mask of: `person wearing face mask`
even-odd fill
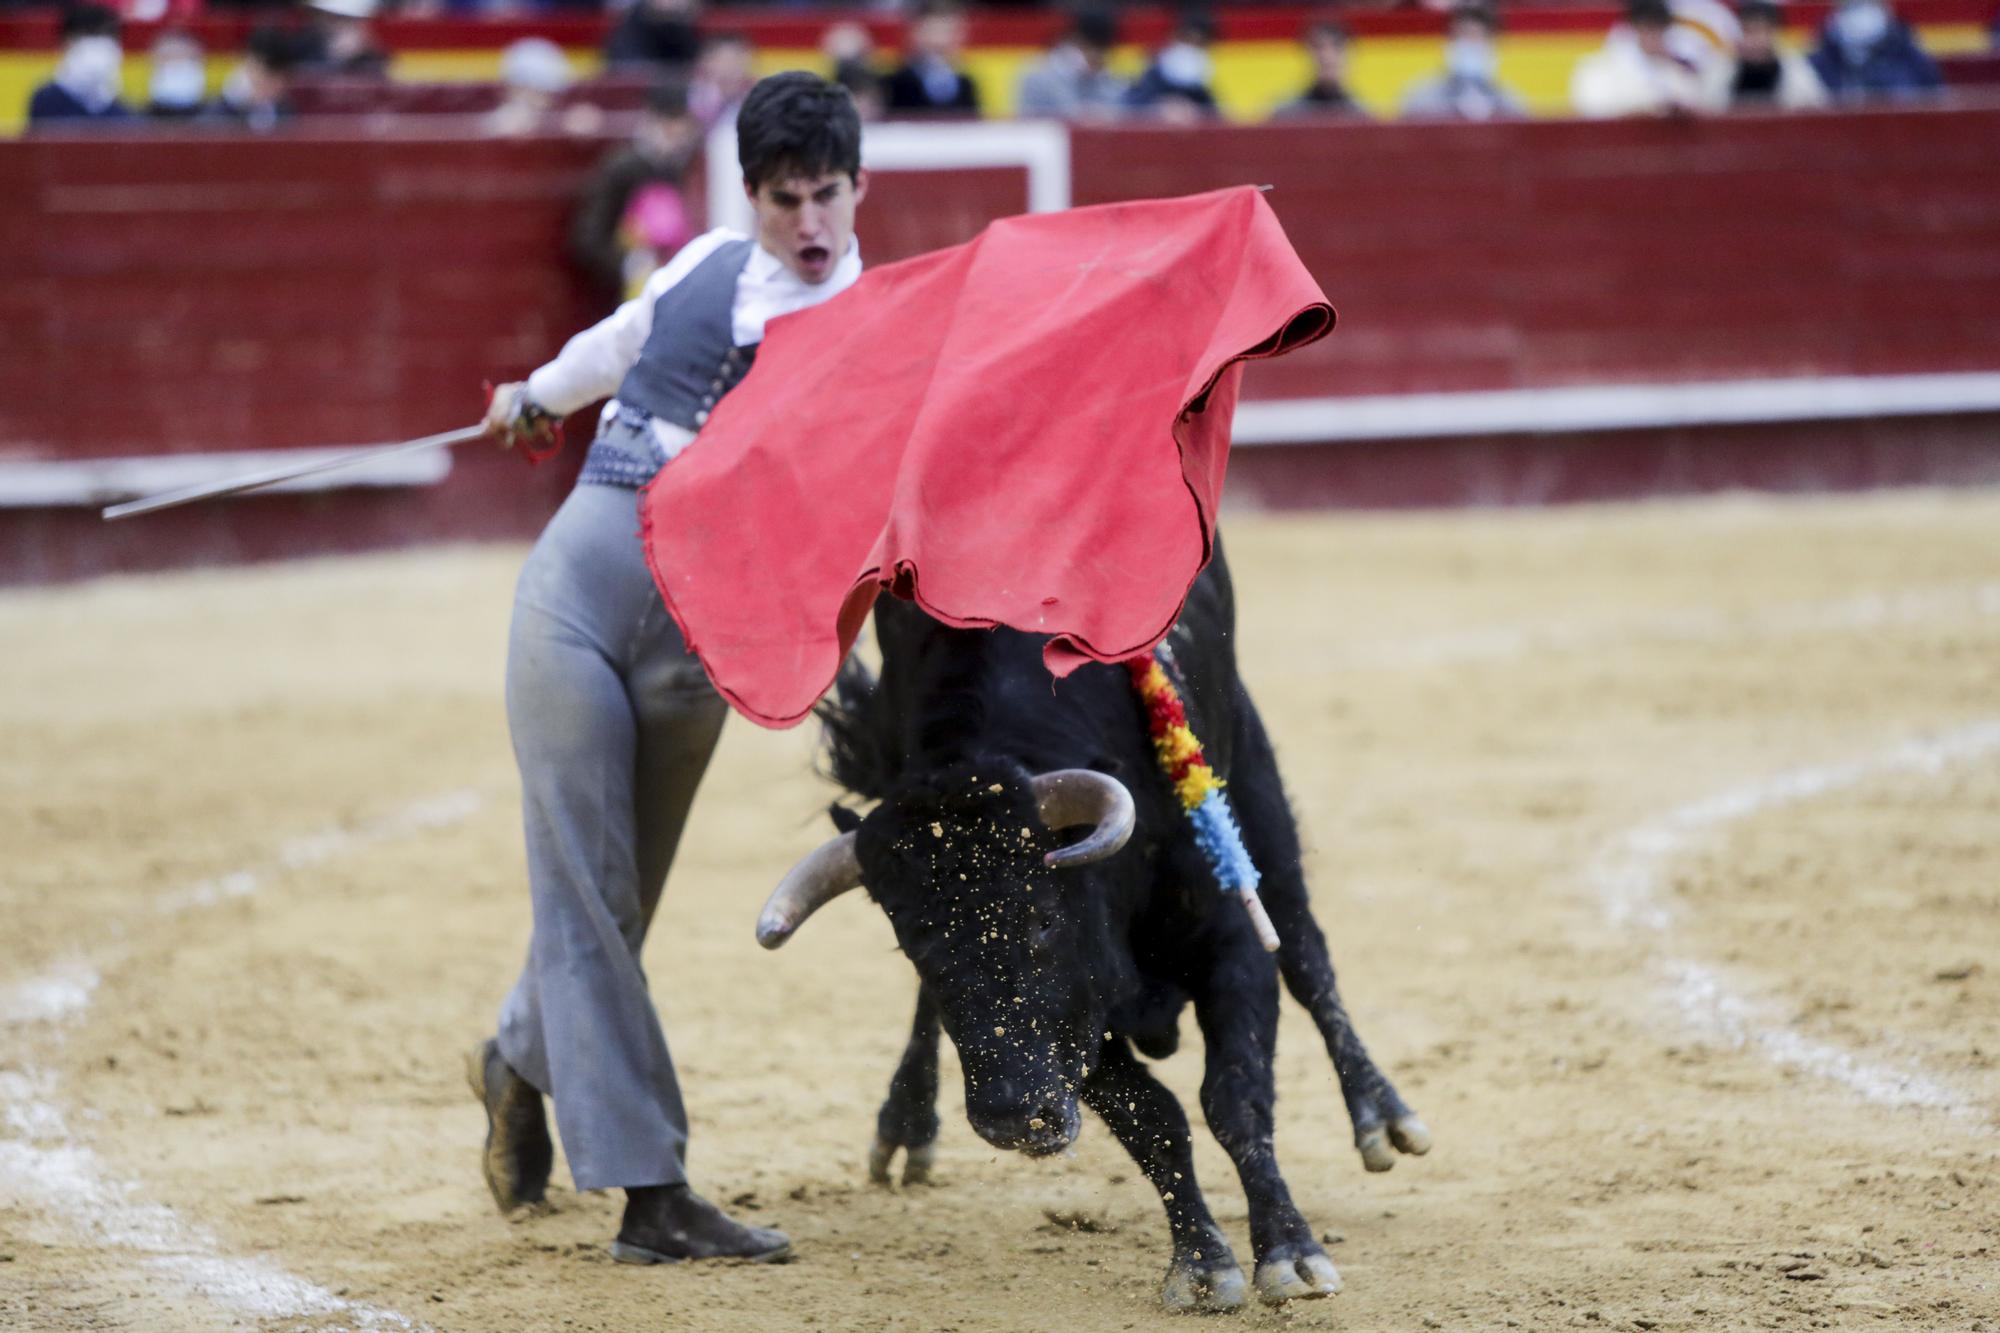
[[[1912,30],[1881,0],[1844,0],[1823,26],[1818,47],[1809,60],[1824,85],[1837,101],[1908,100],[1936,95],[1943,82],[1936,62],[1921,48]]]
[[[201,45],[186,33],[175,29],[160,33],[151,50],[147,115],[157,120],[192,119],[204,111],[207,99],[207,80]]]
[[[135,113],[119,98],[123,53],[119,41],[120,22],[114,11],[101,5],[83,4],[66,11],[61,22],[62,55],[52,79],[32,92],[27,110],[30,129],[59,126],[66,129],[133,122]]]
[[[1526,113],[1520,100],[1496,81],[1497,57],[1494,43],[1500,26],[1497,12],[1482,0],[1474,0],[1452,10],[1443,74],[1414,86],[1405,96],[1400,112],[1404,118],[1478,120],[1518,117]]]
[[[299,62],[301,42],[293,32],[269,25],[251,31],[241,62],[229,73],[209,114],[212,119],[257,132],[272,131],[295,114],[289,98],[291,75]]]
[[[1220,113],[1211,87],[1212,63],[1209,48],[1218,34],[1214,18],[1203,11],[1185,11],[1178,17],[1173,33],[1126,95],[1127,106],[1147,111],[1169,122],[1185,123],[1214,118]]]
[[[1736,45],[1736,62],[1730,90],[1732,107],[1774,107],[1789,110],[1823,106],[1827,101],[1827,91],[1809,61],[1797,52],[1785,50],[1778,44],[1783,21],[1781,9],[1769,0],[1745,0],[1737,13],[1741,32]]]
[[[1272,119],[1322,118],[1331,117],[1365,119],[1369,115],[1350,94],[1345,82],[1351,37],[1345,26],[1333,19],[1324,19],[1309,24],[1301,40],[1311,59],[1314,73],[1313,81],[1299,96],[1277,108]]]
[[[910,49],[905,63],[888,76],[885,86],[888,110],[894,114],[935,114],[978,115],[982,104],[976,82],[960,69],[967,32],[965,13],[954,0],[925,0],[918,9],[909,33]]]
[[[1117,40],[1117,18],[1109,9],[1085,9],[1074,15],[1070,28],[1043,57],[1024,72],[1017,90],[1017,115],[1067,120],[1102,120],[1116,118],[1125,102],[1126,82],[1105,68]]]
[[[305,0],[310,22],[296,40],[299,71],[317,76],[363,79],[387,79],[390,57],[377,40],[372,28],[380,0]]]
[[[1706,45],[1678,40],[1668,0],[1627,0],[1625,21],[1609,33],[1603,47],[1578,63],[1571,80],[1571,100],[1577,112],[1585,117],[1680,116],[1709,113],[1726,107],[1732,62],[1718,56],[1710,58]]]

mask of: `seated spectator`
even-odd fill
[[[1810,58],[1813,68],[1835,99],[1846,102],[1884,99],[1906,100],[1932,95],[1941,87],[1942,79],[1936,63],[1921,47],[1911,29],[1881,0],[1843,0],[1821,31],[1819,45]]]
[[[1449,21],[1444,73],[1413,87],[1404,98],[1400,115],[1414,119],[1452,119],[1481,121],[1525,115],[1522,102],[1496,81],[1497,57],[1495,42],[1499,29],[1499,16],[1486,0],[1469,0],[1453,10]]]
[[[866,26],[852,21],[831,23],[822,36],[821,51],[832,66],[832,80],[848,90],[855,103],[859,117],[865,124],[881,120],[887,112],[887,94],[885,81],[875,65],[873,39]]]
[[[377,79],[387,78],[389,57],[376,38],[371,26],[379,0],[306,0],[312,22],[298,38],[295,53],[297,71],[319,76]]]
[[[910,52],[904,64],[889,76],[886,86],[888,110],[893,113],[951,113],[977,116],[981,107],[976,83],[959,68],[966,36],[966,21],[962,9],[952,0],[923,0],[909,33]]]
[[[192,119],[207,109],[207,79],[202,47],[192,36],[178,29],[166,29],[156,38],[150,53],[150,67],[146,115],[157,120]]]
[[[1781,48],[1782,11],[1772,0],[1745,0],[1738,12],[1740,31],[1730,92],[1732,107],[1775,107],[1789,110],[1823,106],[1828,101],[1826,89],[1809,61],[1798,53]]]
[[[1212,60],[1209,51],[1218,31],[1214,19],[1204,11],[1182,11],[1168,42],[1157,53],[1127,94],[1126,104],[1173,123],[1190,123],[1219,116],[1219,107],[1211,88]]]
[[[504,89],[501,103],[483,117],[483,128],[487,134],[510,137],[538,133],[558,127],[558,102],[564,92],[575,82],[568,58],[558,46],[545,38],[529,37],[516,40],[503,50],[499,75]]]
[[[876,52],[872,35],[865,25],[848,19],[831,23],[823,33],[820,45],[821,54],[834,66],[851,61],[873,66],[876,62]]]
[[[120,22],[115,12],[99,4],[81,4],[65,12],[61,21],[62,55],[51,79],[32,91],[28,107],[28,126],[33,129],[55,126],[78,128],[133,121],[133,112],[119,98],[123,51],[119,40]]]
[[[1314,73],[1313,80],[1302,94],[1277,108],[1272,114],[1272,119],[1293,119],[1319,117],[1366,118],[1367,114],[1352,97],[1345,85],[1345,77],[1350,37],[1347,28],[1333,19],[1323,19],[1310,24],[1300,39],[1311,57]]]
[[[741,33],[722,33],[710,38],[703,46],[696,63],[688,94],[689,109],[706,130],[720,123],[733,123],[744,98],[757,79],[754,67],[754,48],[750,39]]]
[[[888,99],[885,79],[866,61],[850,59],[836,63],[832,75],[832,80],[847,90],[854,101],[859,119],[865,123],[879,122],[887,115]]]
[[[211,114],[214,118],[232,122],[251,131],[268,132],[295,115],[289,97],[291,77],[297,66],[301,43],[296,36],[281,29],[267,26],[251,32],[243,59],[227,77]]]
[[[1043,57],[1028,68],[1021,78],[1017,95],[1017,114],[1023,117],[1044,117],[1068,120],[1100,120],[1114,118],[1122,110],[1127,91],[1126,81],[1109,72],[1105,65],[1117,41],[1117,20],[1111,10],[1089,9],[1077,13],[1068,32]]]
[[[701,39],[696,23],[699,0],[635,0],[608,34],[605,49],[605,64],[610,70],[651,71],[686,81],[701,51]]]
[[[1625,23],[1613,28],[1601,48],[1578,63],[1571,80],[1571,99],[1579,115],[1596,118],[1698,114],[1721,109],[1726,102],[1730,62],[1703,60],[1694,49],[1677,44],[1669,34],[1674,21],[1666,0],[1627,0]]]
[[[631,142],[607,155],[587,185],[571,227],[571,252],[576,261],[599,286],[608,305],[637,295],[648,277],[697,233],[680,185],[702,138],[702,129],[688,109],[685,85],[669,79],[652,90]]]

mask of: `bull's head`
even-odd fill
[[[758,938],[767,948],[780,946],[820,905],[862,884],[887,913],[900,945],[936,1001],[965,1071],[967,1115],[978,1134],[996,1146],[1044,1156],[1067,1147],[1079,1130],[1078,1089],[1104,1033],[1114,983],[1104,972],[1119,954],[1109,946],[1102,895],[1086,892],[1077,868],[1112,857],[1129,839],[1136,819],[1132,796],[1117,780],[1091,770],[1070,770],[1033,776],[1015,763],[959,764],[899,790],[854,827],[802,860],[771,895],[758,924]],[[1069,830],[1087,830],[1078,841],[1059,836]]]

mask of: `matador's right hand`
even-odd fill
[[[536,443],[548,444],[556,440],[555,430],[559,420],[530,397],[525,382],[510,382],[494,387],[491,392],[484,421],[485,429],[496,438],[504,449],[520,444],[532,456],[537,455]]]

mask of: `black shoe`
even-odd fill
[[[726,1258],[758,1262],[778,1262],[791,1257],[791,1244],[783,1232],[739,1224],[683,1184],[627,1189],[628,1200],[619,1234],[610,1250],[620,1262],[639,1264],[673,1263],[684,1260]]]
[[[488,1130],[482,1162],[483,1175],[501,1212],[508,1213],[522,1206],[542,1206],[553,1163],[553,1150],[541,1093],[512,1069],[500,1054],[495,1040],[479,1042],[467,1055],[467,1081],[487,1112]]]

